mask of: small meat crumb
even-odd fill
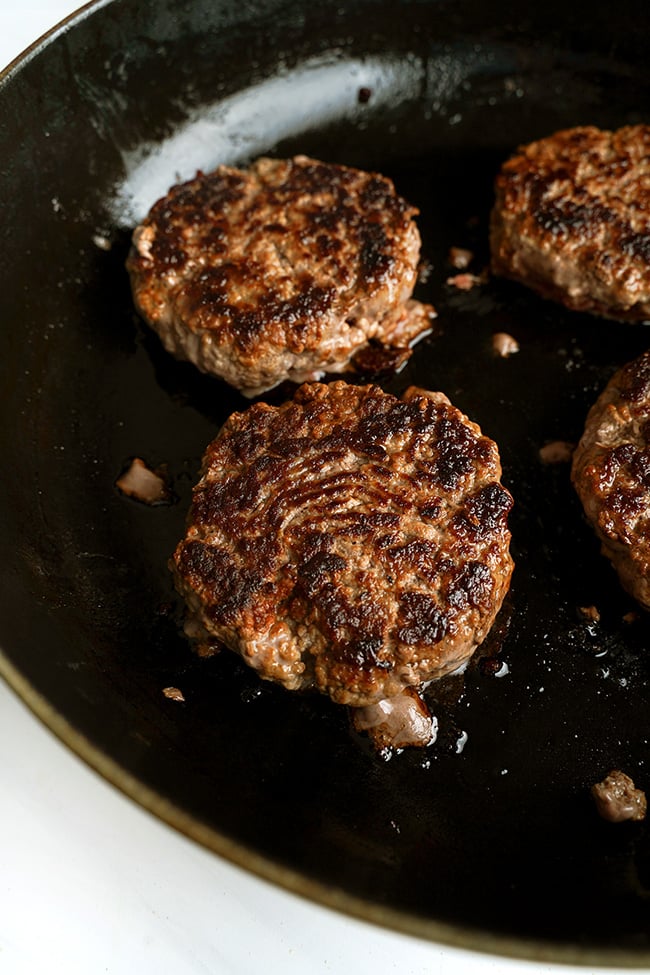
[[[185,700],[184,696],[181,690],[176,687],[171,686],[163,689],[163,695],[168,699],[180,702],[184,702]]]
[[[578,613],[581,618],[587,620],[594,622],[599,622],[601,618],[600,613],[597,607],[593,605],[589,606],[578,607]]]
[[[458,270],[465,270],[469,265],[473,259],[474,255],[472,251],[468,249],[452,246],[449,251],[448,256],[448,262],[450,265]]]
[[[496,355],[504,358],[517,353],[520,351],[520,346],[514,337],[507,333],[503,332],[498,332],[493,334],[492,339],[492,346],[493,350]]]
[[[642,820],[646,817],[647,803],[645,793],[635,787],[633,780],[624,773],[618,770],[613,770],[607,775],[604,780],[591,788],[591,793],[594,799],[598,813],[604,819],[610,822],[617,823],[629,820],[638,821]]]
[[[422,284],[427,283],[434,269],[434,266],[430,260],[423,258],[418,266],[418,283]]]
[[[488,677],[495,677],[499,678],[505,676],[509,673],[509,668],[506,662],[495,656],[493,657],[488,656],[480,659],[479,664],[479,670],[482,675]]]
[[[390,749],[401,749],[405,747],[424,747],[435,742],[437,734],[437,719],[432,716],[427,706],[415,689],[408,688],[391,698],[381,700],[375,704],[352,709],[353,724],[357,732],[367,732],[376,750],[380,752]]]
[[[363,86],[358,89],[357,98],[359,104],[365,104],[369,102],[372,95],[372,89],[368,87]]]
[[[484,283],[485,279],[484,275],[477,275],[469,272],[465,272],[447,278],[446,283],[462,291],[470,291],[475,287]]]
[[[384,375],[390,375],[399,373],[410,357],[412,350],[408,347],[392,347],[376,344],[369,344],[364,347],[354,356],[353,363],[354,370],[358,373],[370,375],[374,378]]]
[[[634,610],[628,612],[623,615],[623,622],[629,625],[637,622],[640,618],[640,614]]]
[[[539,450],[539,456],[541,461],[546,464],[550,464],[565,463],[571,460],[575,447],[575,443],[557,440],[548,443]]]
[[[93,243],[100,249],[106,251],[110,251],[112,246],[110,238],[105,233],[98,232],[92,236]]]
[[[117,488],[124,494],[141,502],[152,505],[167,504],[171,502],[171,494],[163,477],[158,473],[150,469],[141,458],[134,457],[127,469],[115,482]]]

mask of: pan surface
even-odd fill
[[[476,272],[487,265],[487,225],[495,171],[516,145],[573,124],[619,125],[643,121],[650,94],[647,19],[640,4],[591,5],[588,18],[556,2],[515,12],[508,3],[358,0],[350,3],[111,0],[83,9],[0,81],[1,289],[4,315],[0,332],[1,442],[5,467],[0,504],[0,670],[52,729],[124,791],[197,840],[259,874],[334,907],[431,939],[536,959],[635,966],[650,965],[650,833],[645,823],[614,826],[597,818],[589,787],[617,767],[650,791],[649,622],[623,593],[582,516],[564,464],[542,464],[538,450],[548,442],[578,440],[587,410],[615,368],[650,346],[649,330],[570,313],[509,283],[490,280],[466,293],[447,284],[449,247],[471,248]],[[419,210],[427,275],[417,294],[438,308],[440,331],[419,344],[405,370],[381,384],[397,394],[412,383],[444,392],[500,445],[505,481],[517,501],[511,520],[516,567],[512,590],[494,632],[467,672],[428,691],[440,728],[436,744],[382,761],[350,729],[345,711],[318,697],[293,695],[261,682],[230,653],[198,661],[184,638],[166,561],[181,533],[203,450],[225,418],[246,403],[225,385],[170,359],[134,314],[124,264],[132,225],[172,182],[223,161],[245,162],[260,153],[302,153],[384,172]],[[132,456],[167,467],[176,499],[172,505],[149,508],[120,495],[114,482]],[[491,337],[495,331],[513,334],[521,350],[507,359],[493,356]],[[577,610],[596,605],[601,621],[584,621]],[[184,703],[162,694],[170,685],[183,691]]]

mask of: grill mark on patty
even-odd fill
[[[543,189],[541,189],[533,195],[531,211],[535,220],[543,231],[548,232],[552,237],[566,240],[576,233],[580,235],[582,241],[601,241],[601,246],[615,250],[632,259],[638,259],[650,263],[650,233],[634,231],[629,221],[622,218],[607,206],[589,201],[581,203],[565,197],[545,201]],[[613,254],[603,253],[599,258],[599,262],[611,266],[615,260]]]
[[[622,252],[631,258],[638,258],[650,264],[650,233],[638,233],[631,230],[628,225],[623,225],[621,222],[618,242]]]
[[[494,585],[490,571],[484,563],[474,561],[457,568],[451,567],[450,579],[446,595],[450,605],[456,609],[464,609],[468,606],[479,607],[488,605],[492,597]]]
[[[594,239],[602,232],[604,224],[610,233],[616,233],[620,236],[629,231],[629,224],[617,218],[613,211],[604,205],[587,202],[583,203],[564,197],[549,200],[545,199],[546,188],[542,185],[532,196],[532,204],[531,211],[535,220],[543,230],[555,237],[568,238],[572,233],[579,232],[583,239]]]
[[[345,560],[331,551],[326,550],[317,552],[298,565],[297,572],[298,580],[306,595],[310,598],[317,596],[330,578],[345,567]]]
[[[261,279],[262,271],[257,272],[251,261],[237,263],[231,261],[214,268],[205,268],[190,285],[182,289],[183,308],[196,331],[208,328],[216,316],[227,324],[235,344],[245,350],[253,348],[260,335],[274,323],[287,330],[287,346],[293,351],[303,351],[309,332],[313,343],[320,339],[319,322],[336,301],[336,288],[317,285],[307,274],[299,277],[296,290],[286,298],[279,298],[275,293],[262,294],[253,305],[242,297],[256,278]]]
[[[424,592],[406,592],[400,597],[399,614],[401,626],[398,632],[398,638],[408,645],[419,644],[434,645],[438,643],[446,636],[450,629],[450,619],[441,609],[436,600]]]
[[[249,566],[244,558],[234,562],[230,551],[198,541],[190,541],[182,552],[180,566],[181,570],[191,580],[198,591],[213,589],[220,593],[219,600],[209,605],[208,614],[213,623],[229,625],[235,622],[242,610],[248,607],[264,585],[264,577]],[[248,551],[246,557],[264,557],[264,545],[258,545],[255,552]]]

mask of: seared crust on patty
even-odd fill
[[[615,374],[588,414],[584,433],[574,454],[572,469],[572,479],[583,505],[586,515],[602,544],[602,552],[613,562],[623,586],[646,608],[650,609],[650,351],[625,366]]]
[[[507,518],[513,500],[501,483],[497,446],[443,396],[410,389],[401,400],[372,385],[360,387],[339,382],[301,386],[293,399],[276,408],[260,402],[231,416],[205,454],[201,480],[196,486],[186,535],[176,548],[172,563],[177,589],[186,599],[192,633],[207,647],[214,639],[236,651],[264,677],[292,689],[315,688],[340,703],[361,707],[450,672],[464,663],[487,634],[508,590],[512,569]]]
[[[572,309],[636,323],[650,318],[650,125],[634,125],[611,132],[588,126],[565,130],[522,147],[503,167],[496,181],[496,199],[491,220],[492,272],[518,281]]]
[[[406,349],[430,324],[435,314],[430,306],[405,309],[416,280],[421,239],[413,218],[418,211],[397,195],[391,181],[380,175],[298,156],[288,160],[259,159],[246,171],[224,166],[171,189],[135,231],[128,265],[136,307],[173,355],[192,361],[203,371],[221,377],[250,397],[288,379],[298,382],[347,368],[353,356],[371,340]]]

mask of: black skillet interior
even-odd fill
[[[355,0],[351,3],[115,0],[84,14],[4,79],[0,93],[0,144],[2,199],[1,443],[5,466],[0,511],[3,670],[50,723],[63,715],[77,748],[121,786],[153,806],[157,795],[172,802],[165,815],[218,851],[322,900],[431,938],[533,957],[637,965],[650,963],[650,832],[645,824],[611,826],[596,816],[588,788],[612,768],[621,768],[649,790],[648,619],[623,620],[633,610],[585,525],[563,465],[542,465],[538,449],[548,441],[578,439],[587,409],[614,369],[650,345],[649,331],[567,312],[496,279],[466,293],[447,285],[449,246],[469,247],[478,272],[487,264],[487,223],[495,171],[516,144],[567,126],[589,122],[608,127],[640,121],[649,102],[648,37],[641,4],[591,5],[588,16],[560,2],[532,6],[503,3]],[[500,444],[506,482],[517,500],[511,522],[516,568],[510,598],[481,655],[497,655],[502,672],[478,659],[465,674],[429,691],[441,727],[437,744],[383,761],[350,731],[345,711],[318,697],[292,695],[261,682],[227,652],[201,663],[188,650],[165,562],[180,534],[203,449],[227,415],[245,403],[224,385],[171,360],[133,314],[124,264],[132,216],[124,190],[140,157],[188,125],[191,131],[226,98],[280,74],[294,98],[277,106],[277,129],[264,142],[249,139],[232,111],[220,120],[232,158],[299,152],[385,172],[419,208],[424,257],[431,270],[418,292],[438,307],[440,332],[418,345],[406,370],[382,384],[396,393],[412,383],[444,391]],[[133,455],[168,467],[176,503],[151,509],[115,491],[115,478]],[[165,183],[218,162],[208,141],[197,139],[190,158],[160,157]],[[521,352],[505,360],[492,355],[493,332],[512,333]],[[598,624],[581,621],[576,608],[592,604],[601,610]],[[304,65],[322,67],[324,84],[304,84]],[[321,107],[329,84],[345,92],[332,110]],[[367,80],[369,63],[377,68],[382,97]],[[164,697],[167,685],[181,688],[185,704]],[[293,132],[285,117],[299,108],[303,113]],[[249,109],[259,86],[237,103]]]

